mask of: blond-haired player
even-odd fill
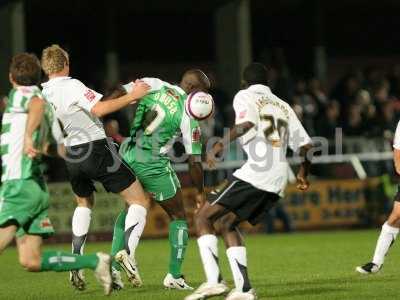
[[[71,185],[76,198],[77,206],[72,217],[72,250],[74,254],[82,254],[91,219],[91,212],[94,202],[94,181],[101,182],[107,191],[120,194],[128,205],[128,214],[125,224],[127,228],[133,228],[129,232],[132,239],[140,236],[143,230],[149,201],[145,196],[142,187],[131,170],[112,149],[107,140],[100,117],[118,110],[136,101],[148,93],[149,87],[146,83],[137,80],[132,91],[121,97],[101,102],[102,95],[84,85],[81,81],[69,77],[70,68],[70,62],[68,53],[56,44],[44,49],[42,55],[42,68],[50,80],[42,84],[43,93],[54,108],[56,116],[63,126],[66,135],[64,143],[66,147],[66,163]],[[70,278],[72,285],[80,290],[86,288],[82,272],[73,271]]]

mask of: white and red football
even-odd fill
[[[214,110],[214,103],[213,99],[211,95],[207,93],[199,91],[197,91],[189,94],[185,104],[185,108],[188,115],[194,119],[201,121],[209,118],[212,114]]]

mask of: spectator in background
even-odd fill
[[[398,121],[395,115],[394,108],[393,110],[394,105],[392,101],[387,101],[382,105],[381,110],[382,114],[376,120],[375,133],[374,131],[375,136],[382,137],[388,140],[392,140],[393,139],[395,130],[397,125],[397,121]]]
[[[318,113],[318,109],[316,103],[311,95],[307,91],[307,87],[305,79],[301,79],[296,82],[295,87],[294,95],[292,100],[293,106],[297,106],[301,107],[302,111],[302,122],[307,131],[312,135],[315,134],[314,125],[314,119]]]
[[[378,111],[379,112],[381,112],[380,108],[381,108],[383,104],[389,100],[389,93],[390,85],[388,80],[384,80],[377,84],[376,86],[372,87],[373,99],[374,103],[377,105]]]
[[[382,70],[374,66],[368,68],[364,71],[365,77],[364,84],[363,84],[365,88],[370,88],[378,86],[382,81],[385,77]]]
[[[394,65],[389,76],[390,85],[391,89],[390,90],[390,94],[396,97],[396,98],[400,98],[400,64],[395,64],[397,65]]]
[[[360,90],[357,94],[356,98],[355,103],[356,104],[360,106],[362,118],[364,122],[369,124],[373,126],[372,124],[374,124],[376,116],[376,107],[372,102],[372,98],[371,100],[370,93],[366,90]]]
[[[341,106],[342,112],[345,116],[346,114],[346,107],[349,103],[353,103],[356,98],[356,96],[361,87],[361,83],[359,79],[359,77],[354,74],[350,74],[342,79],[337,85],[335,88],[333,94],[332,92],[332,97],[338,100]]]
[[[340,106],[339,102],[335,100],[332,100],[327,103],[324,113],[317,121],[316,130],[316,135],[324,137],[330,139],[334,139],[336,131],[336,128],[341,127],[340,120]]]
[[[358,104],[354,103],[353,103],[349,105],[349,107],[347,115],[347,121],[344,125],[343,127],[344,135],[350,137],[358,137],[363,136],[366,132],[365,124],[362,117],[362,106]]]
[[[313,79],[310,79],[308,84],[309,90],[310,95],[312,96],[315,102],[318,106],[318,110],[321,111],[324,109],[328,102],[328,98],[323,90],[321,82],[316,78],[311,78]]]
[[[113,119],[110,119],[104,122],[104,127],[106,136],[111,137],[116,144],[121,145],[122,143],[125,139],[125,137],[120,134],[119,129],[119,122]]]
[[[230,127],[229,126],[234,123],[233,116],[234,118],[234,113],[231,105],[232,99],[219,87],[216,75],[214,72],[208,72],[207,75],[210,81],[211,85],[209,92],[210,95],[212,95],[215,105],[215,109],[214,116],[217,120],[215,127],[215,131],[214,131],[217,136],[222,136],[224,126]]]

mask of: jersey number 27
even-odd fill
[[[282,141],[285,140],[287,132],[288,124],[284,119],[278,118],[275,120],[274,116],[265,114],[261,114],[260,116],[261,120],[265,122],[266,123],[266,127],[264,131],[265,137],[265,138],[273,144],[273,146],[280,146]]]

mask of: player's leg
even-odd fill
[[[106,142],[103,142],[99,149],[95,149],[96,154],[91,157],[93,165],[99,164],[97,160],[101,159],[101,163],[97,169],[93,170],[92,178],[102,183],[102,184],[107,191],[121,195],[128,207],[124,227],[124,242],[125,248],[116,254],[115,259],[123,268],[127,273],[129,279],[135,286],[139,286],[143,283],[140,278],[135,260],[135,251],[144,228],[146,221],[147,210],[150,208],[150,201],[145,195],[142,187],[129,165],[120,157],[115,148],[110,145]],[[116,236],[116,245],[120,240]]]
[[[127,213],[126,209],[124,209],[118,215],[114,225],[113,236],[111,248],[111,256],[114,257],[116,256],[118,252],[124,250],[125,246],[125,221]],[[119,263],[113,258],[112,265],[113,289],[118,290],[122,289],[124,286],[121,275],[121,267]]]
[[[0,254],[4,251],[7,246],[12,242],[15,236],[15,234],[18,228],[18,224],[17,223],[13,221],[9,221],[0,227]]]
[[[400,207],[399,196],[396,197],[392,211],[389,217],[382,227],[380,235],[377,242],[374,254],[372,261],[356,268],[356,271],[362,274],[367,274],[376,273],[382,268],[384,261],[385,257],[388,253],[390,248],[394,243],[399,232],[400,224]]]
[[[41,272],[48,271],[63,272],[82,269],[90,269],[95,271],[96,278],[98,279],[107,295],[111,292],[111,275],[110,271],[111,265],[111,258],[109,255],[102,253],[83,255],[78,255],[60,251],[46,251],[42,253],[41,249],[42,243],[42,237],[38,235],[25,234],[17,238],[17,245],[20,263],[27,271],[34,272]]]
[[[92,210],[94,203],[94,193],[92,192],[90,196],[84,197],[75,195],[77,206],[74,211],[72,219],[72,253],[77,254],[83,254],[84,247],[89,229],[91,221],[91,216]]]
[[[210,203],[206,202],[195,215],[194,220],[196,231],[198,237],[197,241],[203,267],[206,277],[206,281],[198,287],[194,293],[186,297],[185,300],[194,300],[203,299],[224,294],[229,290],[222,278],[222,277],[219,265],[218,246],[218,239],[215,233],[213,224],[221,217],[229,213],[229,211],[224,207],[218,204],[211,205]]]
[[[221,235],[223,236],[226,247],[226,252],[229,262],[235,285],[235,289],[228,295],[226,299],[255,299],[256,297],[254,290],[253,290],[249,279],[247,267],[247,251],[241,234],[238,227],[240,221],[234,213],[230,212],[218,220],[220,224]]]
[[[91,221],[91,215],[95,200],[94,193],[95,188],[92,181],[90,180],[78,177],[75,177],[71,179],[72,188],[74,192],[77,206],[73,214],[72,221],[72,253],[78,255],[82,255],[86,241]],[[70,274],[70,281],[73,287],[79,290],[84,290],[86,287],[85,279],[83,270],[73,270]]]
[[[120,216],[121,225],[125,216],[124,233],[124,250],[119,251],[114,258],[122,267],[127,274],[130,282],[135,286],[141,286],[142,282],[139,273],[135,257],[135,252],[146,223],[147,212],[150,207],[150,199],[145,194],[141,184],[137,179],[135,182],[130,185],[127,189],[123,190],[120,194],[124,199],[127,204],[126,216],[123,212]],[[120,240],[121,239],[116,236],[114,242],[116,247]]]
[[[183,196],[180,187],[177,187],[175,182],[172,183],[175,185],[172,190],[176,191],[174,196],[167,200],[159,201],[160,205],[168,215],[170,217],[169,232],[170,254],[169,271],[164,280],[164,286],[168,288],[185,289],[192,289],[185,281],[181,270],[184,259],[189,237],[188,228],[183,202]]]

